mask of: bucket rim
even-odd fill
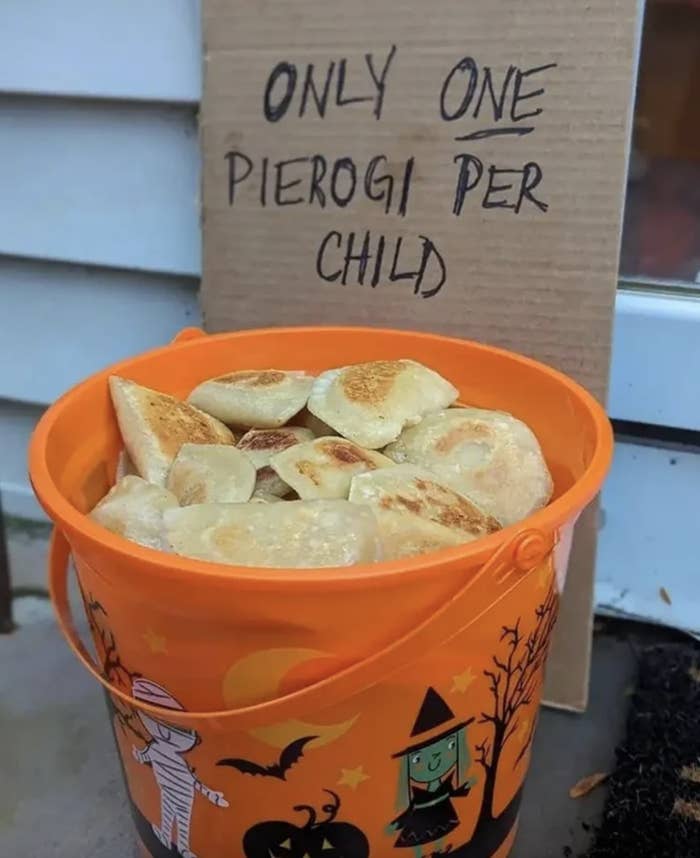
[[[604,408],[584,387],[564,373],[534,359],[509,350],[468,339],[412,330],[363,326],[322,325],[271,327],[207,334],[151,349],[120,361],[92,374],[66,391],[42,415],[31,437],[29,448],[29,476],[34,493],[55,527],[63,531],[70,542],[76,537],[109,550],[126,561],[135,560],[151,574],[161,578],[190,578],[194,575],[210,581],[248,583],[262,586],[306,583],[347,585],[401,575],[421,574],[442,567],[483,562],[503,543],[524,527],[551,532],[574,520],[599,492],[611,464],[613,452],[613,430]],[[75,395],[107,381],[110,375],[126,373],[143,360],[174,352],[181,353],[200,347],[203,341],[287,334],[319,334],[329,335],[356,334],[402,336],[412,340],[419,339],[437,346],[467,346],[478,351],[496,354],[550,377],[576,398],[589,414],[595,428],[594,450],[586,470],[563,494],[530,516],[491,535],[464,544],[417,556],[344,567],[299,568],[251,567],[223,564],[171,554],[131,542],[105,529],[74,507],[64,496],[52,478],[46,456],[50,434]]]

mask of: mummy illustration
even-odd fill
[[[154,833],[166,848],[170,849],[173,842],[173,828],[177,831],[176,847],[182,858],[197,858],[190,848],[190,825],[195,792],[199,792],[213,804],[222,807],[228,807],[228,803],[221,792],[210,789],[199,780],[183,756],[200,742],[197,732],[152,718],[144,712],[140,712],[139,716],[151,739],[143,750],[133,746],[133,754],[138,763],[150,765],[160,790],[161,802],[161,816],[159,825],[153,824]],[[132,695],[138,700],[170,710],[184,711],[182,705],[157,683],[139,677],[132,684]]]

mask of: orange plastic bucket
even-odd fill
[[[103,686],[143,854],[158,858],[321,858],[377,858],[449,855],[476,858],[507,855],[515,834],[520,799],[541,692],[543,672],[575,519],[600,488],[611,459],[612,431],[600,405],[569,378],[529,359],[478,344],[415,333],[371,329],[313,328],[252,331],[212,336],[189,330],[174,344],[111,367],[74,388],[47,411],[34,434],[30,455],[31,478],[39,499],[56,525],[50,555],[51,595],[61,628],[77,656]],[[163,554],[126,542],[97,526],[84,514],[112,484],[120,441],[106,382],[111,372],[182,397],[203,379],[238,368],[324,369],[351,362],[409,357],[430,365],[459,386],[462,402],[510,411],[527,422],[539,437],[555,481],[555,500],[528,520],[475,543],[410,560],[349,568],[307,571],[226,567]],[[72,553],[97,654],[96,663],[76,633],[68,605],[67,569]]]

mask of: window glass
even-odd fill
[[[640,59],[620,266],[621,279],[657,284],[661,281],[671,281],[687,287],[700,288],[700,0],[647,0]]]

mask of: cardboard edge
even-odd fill
[[[581,714],[586,711],[589,699],[594,616],[594,593],[595,561],[599,515],[599,500],[595,499],[582,513],[575,529],[566,586],[561,601],[559,619],[548,661],[542,700],[542,706]]]

